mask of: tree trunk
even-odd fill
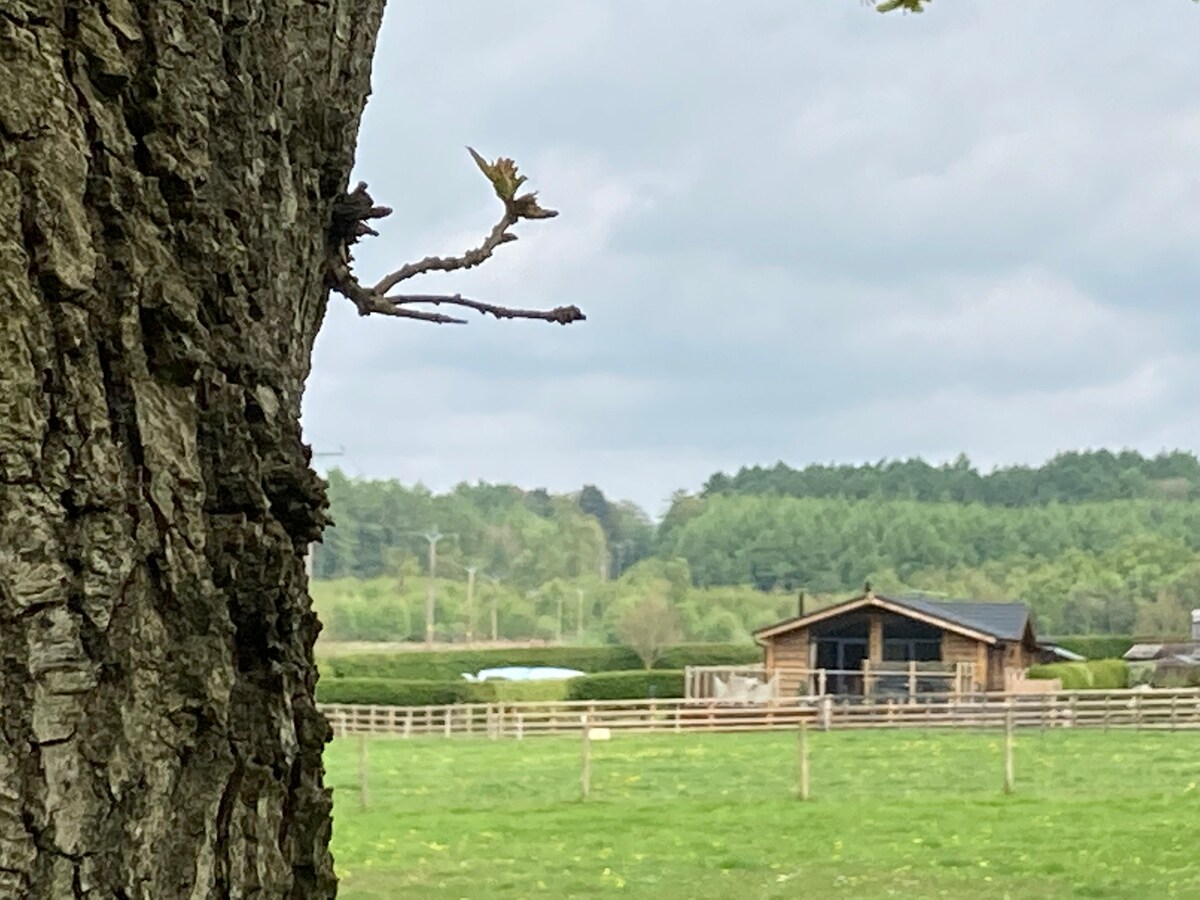
[[[328,840],[331,801],[322,781],[322,752],[329,728],[315,708],[312,647],[318,628],[307,594],[303,554],[324,523],[325,497],[298,428],[301,396],[325,303],[324,258],[332,200],[346,188],[384,0],[0,0],[0,896],[30,898],[328,897],[336,893]]]

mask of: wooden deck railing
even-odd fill
[[[751,678],[759,682],[765,682],[767,678],[765,666],[760,664],[700,666],[685,666],[685,699],[705,699],[714,698],[717,693],[714,680],[718,678],[727,682],[733,677]]]
[[[883,662],[873,664],[866,659],[858,669],[813,668],[786,662],[774,665],[769,671],[761,664],[713,666],[689,666],[685,668],[685,698],[692,700],[716,700],[715,678],[727,682],[735,678],[746,678],[760,682],[773,681],[777,697],[803,693],[814,696],[853,694],[862,697],[926,697],[936,695],[946,698],[971,694],[975,681],[975,665],[967,662]]]
[[[683,700],[577,701],[410,707],[321,704],[336,736],[367,734],[373,735],[514,738],[580,732],[585,714],[591,728],[607,728],[614,732],[746,732],[795,728],[802,720],[819,729],[957,727],[1002,728],[1011,708],[1016,728],[1200,729],[1200,689],[1171,690],[1085,691],[1032,695],[991,694],[942,702],[915,703],[907,701],[838,703],[832,697],[778,700],[763,704],[738,706]]]

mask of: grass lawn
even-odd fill
[[[615,736],[611,742],[594,742],[591,800],[579,802],[579,740],[542,737],[522,742],[375,739],[368,743],[370,811],[360,809],[356,738],[336,740],[326,750],[328,782],[335,790],[334,852],[344,900],[539,898],[619,896],[638,898],[917,898],[1200,897],[1200,734],[1062,731],[1017,733],[1015,795],[1002,795],[1002,738],[999,734],[896,731],[815,733],[810,736],[812,800],[794,800],[796,740],[791,734]]]

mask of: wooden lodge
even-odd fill
[[[1024,603],[946,601],[913,596],[885,597],[868,590],[863,594],[839,604],[758,629],[753,636],[764,652],[763,678],[776,683],[778,696],[841,694],[869,697],[970,694],[988,691],[1003,691],[1031,665],[1046,658],[1048,649],[1038,646],[1029,609]]]

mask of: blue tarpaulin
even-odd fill
[[[479,682],[490,680],[528,681],[541,680],[559,680],[571,678],[587,674],[582,671],[564,668],[552,667],[514,667],[493,668],[481,670],[476,674],[464,673],[462,677],[468,681]]]

